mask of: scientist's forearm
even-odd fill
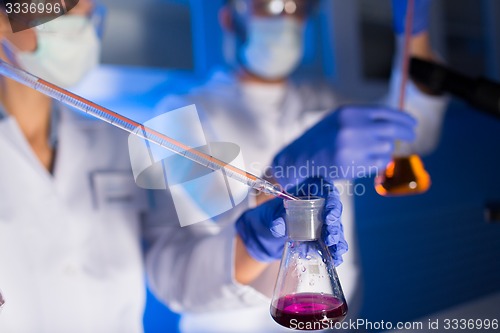
[[[413,36],[410,42],[410,47],[409,51],[411,56],[418,57],[427,60],[437,60],[437,57],[431,46],[429,33],[426,31],[414,36]]]
[[[415,57],[420,58],[424,60],[427,60],[439,62],[439,58],[433,50],[431,46],[429,32],[425,31],[421,33],[412,37],[409,47],[409,53],[411,57]],[[429,89],[419,83],[415,83],[415,84],[421,92],[431,95],[433,93]],[[404,45],[404,42],[402,42],[401,45]]]
[[[269,264],[260,262],[251,257],[246,248],[243,242],[239,236],[236,236],[235,245],[235,271],[234,276],[236,281],[241,284],[247,285],[254,281],[257,277],[261,275],[263,271],[267,268]]]

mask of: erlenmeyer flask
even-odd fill
[[[324,198],[309,198],[305,200],[291,200],[285,201],[287,239],[274,292],[270,311],[274,320],[281,325],[289,328],[303,330],[323,329],[333,327],[335,323],[343,320],[347,313],[347,306],[334,265],[333,259],[321,237],[321,233],[323,222],[323,214]]]
[[[397,148],[392,160],[388,165],[383,173],[378,175],[375,179],[375,188],[377,193],[383,196],[399,196],[425,193],[431,186],[431,179],[424,166],[423,162],[417,154],[413,153],[411,147],[408,143],[398,142],[396,148]]]
[[[393,159],[386,168],[383,174],[379,174],[375,180],[375,188],[378,194],[385,196],[398,196],[418,194],[425,192],[430,188],[431,182],[429,174],[427,173],[419,156],[415,154],[410,144],[402,142],[396,142],[396,150],[394,154]],[[412,37],[413,22],[415,6],[415,0],[408,0],[405,21],[403,54],[401,64],[401,68],[402,78],[400,84],[400,88],[398,106],[399,110],[405,110],[405,103],[406,89],[409,71],[410,44]]]

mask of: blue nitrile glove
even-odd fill
[[[384,169],[390,161],[396,140],[413,141],[416,136],[414,129],[416,122],[409,114],[382,106],[345,106],[330,114],[281,151],[274,159],[271,167],[272,177],[286,190],[302,182],[306,177],[321,177],[332,183],[336,179],[353,179],[370,175]]]
[[[412,30],[412,34],[415,35],[423,31],[428,29],[429,23],[429,19],[431,0],[415,0],[414,9],[414,13]],[[392,0],[393,15],[394,29],[396,34],[403,34],[405,31],[405,26],[408,0]]]
[[[236,222],[236,229],[246,248],[249,254],[255,259],[262,262],[270,262],[281,258],[286,238],[285,235],[286,228],[284,218],[285,214],[285,210],[282,199],[276,198],[245,212]],[[342,212],[342,205],[339,198],[339,192],[334,186],[319,178],[313,178],[307,180],[292,191],[292,194],[299,196],[306,196],[308,195],[324,197],[326,201],[324,210],[325,220],[322,235],[325,242],[329,248],[336,266],[342,263],[342,255],[347,252],[348,246],[344,236],[340,217]]]

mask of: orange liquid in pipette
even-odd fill
[[[384,173],[376,177],[375,182],[375,188],[377,193],[383,196],[398,196],[424,193],[431,187],[431,180],[429,175],[426,171],[422,162],[419,156],[414,154],[407,157],[394,157],[387,167]]]

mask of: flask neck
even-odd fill
[[[411,144],[407,142],[403,141],[397,141],[395,145],[395,149],[393,155],[395,157],[407,157],[413,154],[413,148]]]
[[[306,199],[285,201],[286,215],[286,225],[287,235],[290,239],[300,241],[310,241],[319,239],[321,235],[321,231],[323,223],[323,216],[324,198],[308,198]]]

